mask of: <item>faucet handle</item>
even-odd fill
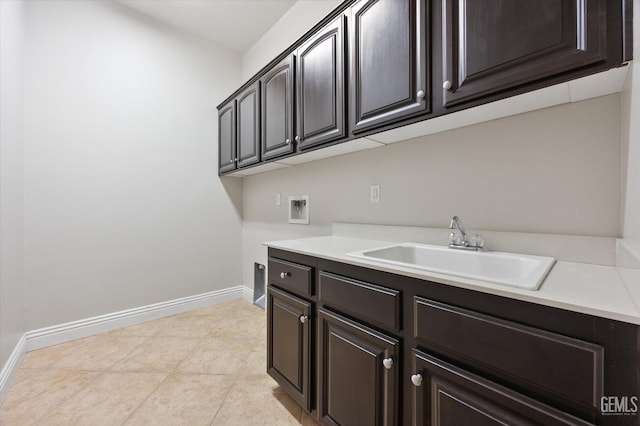
[[[469,246],[473,247],[482,248],[484,244],[484,240],[481,234],[477,233],[476,233],[469,238]]]
[[[452,245],[458,245],[462,244],[462,238],[460,234],[458,232],[454,231],[449,234],[449,244]]]

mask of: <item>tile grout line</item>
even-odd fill
[[[120,423],[120,425],[124,425],[133,415],[149,398],[152,394],[156,392],[161,385],[171,376],[171,373],[167,373],[164,379],[160,381],[156,387],[131,411]],[[127,372],[130,373],[132,372]]]
[[[220,411],[223,407],[227,400],[231,391],[236,385],[239,379],[235,378],[232,384],[229,388],[220,405],[216,411],[216,412],[211,420],[211,421],[208,426],[213,426],[214,423]],[[233,375],[229,375],[227,376],[231,376]]]
[[[160,387],[171,375],[176,373],[179,366],[196,348],[200,345],[207,335],[205,335],[194,345],[193,349],[186,354],[179,362],[177,362],[173,368],[167,372],[165,371],[167,374],[163,380],[151,391],[121,423],[121,425],[125,424],[141,407]],[[162,332],[159,330],[151,336],[150,335],[149,340],[156,338],[186,338],[181,336],[158,336]]]
[[[212,419],[210,423],[209,422],[209,426],[213,426],[218,415],[225,404],[226,403],[230,393],[240,380],[240,379],[237,374],[234,374],[235,378],[231,386],[230,387]],[[243,367],[246,368],[246,365],[253,351],[251,351],[247,356],[244,363]]]
[[[196,342],[188,352],[173,363],[168,368],[155,370],[152,372],[164,373],[165,377],[124,417],[120,424],[128,422],[160,387],[167,383],[170,376],[196,374],[187,372],[180,373],[179,368],[199,347],[207,338],[234,338],[233,332],[230,336],[217,335],[220,330],[215,326],[218,313],[197,314],[198,308],[178,315],[191,314],[195,313],[196,317],[210,318],[214,326],[211,330],[207,324],[205,328],[205,334],[200,336],[162,335],[166,328],[162,328],[150,334],[140,335],[136,333],[113,336],[108,333],[102,333],[94,337],[111,339],[126,338],[141,338],[140,342],[134,345],[127,350],[112,363],[102,368],[96,369],[90,369],[65,368],[64,365],[55,367],[67,359],[83,347],[90,352],[92,343],[83,343],[72,349],[70,353],[59,358],[44,368],[25,368],[33,371],[25,378],[44,373],[66,372],[78,374],[96,374],[88,382],[66,397],[59,400],[57,405],[38,417],[36,422],[46,418],[59,410],[60,406],[75,398],[109,374],[128,374],[141,372],[146,373],[152,371],[121,370],[112,370],[115,366],[132,355],[135,351],[157,339],[189,339]],[[241,385],[241,375],[237,373],[246,370],[253,354],[265,350],[252,348],[246,355],[238,371],[229,374],[209,373],[197,373],[198,375],[215,376],[223,376],[231,378],[229,387],[223,397],[209,424],[214,424],[223,407],[230,402],[230,394],[236,387]],[[256,330],[245,337],[250,341],[261,340],[265,338],[261,335],[264,325],[261,320],[259,327],[251,327]],[[301,424],[305,414],[301,412],[299,423]],[[221,314],[225,317],[234,312],[228,312]],[[105,360],[110,360],[108,356]]]
[[[100,371],[96,376],[96,377],[91,380],[79,389],[74,393],[65,398],[51,411],[38,418],[34,424],[40,424],[39,421],[47,417],[52,414],[62,405],[73,398],[81,392],[97,381],[105,375],[106,371]],[[86,371],[84,370],[67,370],[70,371],[77,371],[75,372]],[[62,370],[57,370],[60,371]]]

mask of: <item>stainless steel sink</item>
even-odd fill
[[[449,275],[479,280],[492,283],[530,290],[538,290],[547,274],[555,262],[555,258],[500,252],[475,252],[455,250],[443,246],[408,243],[402,243],[373,249],[349,253],[346,255],[358,258]]]

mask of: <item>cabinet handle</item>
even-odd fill
[[[308,316],[305,315],[301,315],[299,318],[300,323],[304,324],[308,320]]]
[[[452,85],[452,82],[448,80],[447,80],[443,83],[443,87],[446,91],[447,90],[451,89]]]
[[[416,95],[418,97],[416,98],[423,99],[425,96],[425,92],[423,90],[419,90]]]
[[[283,279],[284,279],[290,276],[291,274],[288,272],[281,272],[280,274],[280,278]]]
[[[394,363],[393,360],[393,358],[389,357],[390,358],[383,359],[383,366],[387,369],[391,369]]]
[[[421,386],[422,382],[423,379],[421,374],[415,374],[411,376],[411,380],[414,385],[417,386]]]
[[[295,140],[296,142],[300,142],[300,137],[299,136],[295,136]]]
[[[288,145],[291,143],[290,139],[287,138],[285,141],[285,144]]]

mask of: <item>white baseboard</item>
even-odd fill
[[[228,288],[144,306],[39,329],[26,332],[20,339],[0,373],[0,404],[4,399],[5,394],[14,379],[25,353],[31,351],[110,331],[115,329],[129,326],[213,305],[235,299],[243,299],[253,303],[253,290],[245,286],[236,286]]]
[[[2,403],[10,386],[13,381],[24,356],[26,344],[26,336],[23,334],[14,348],[7,361],[0,372],[0,404]]]
[[[253,303],[253,290],[246,286],[242,286],[242,298],[247,301],[251,303]]]

